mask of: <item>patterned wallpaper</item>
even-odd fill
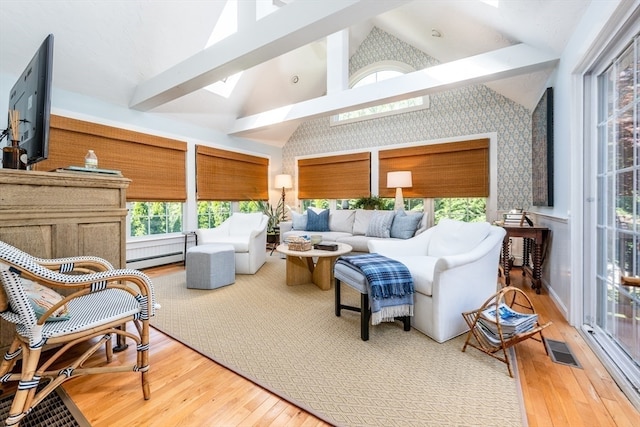
[[[532,204],[531,181],[531,111],[482,85],[475,85],[436,94],[430,96],[430,108],[397,115],[337,126],[329,126],[329,116],[308,121],[298,127],[283,148],[283,173],[294,173],[296,156],[331,153],[348,150],[362,150],[373,147],[386,146],[492,132],[497,132],[498,164],[489,166],[497,169],[498,183],[497,210],[507,210],[515,207],[527,209]],[[350,74],[369,64],[385,60],[401,61],[419,70],[439,63],[433,58],[377,28],[373,29],[350,60]]]

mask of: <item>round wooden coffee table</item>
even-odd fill
[[[338,257],[352,251],[352,246],[338,243],[338,249],[334,251],[312,249],[308,251],[297,251],[289,250],[287,244],[281,244],[275,250],[286,255],[286,284],[290,286],[309,283],[313,283],[323,290],[330,290],[334,279],[333,270],[333,265]]]

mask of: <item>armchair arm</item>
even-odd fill
[[[108,261],[102,258],[94,256],[81,256],[58,258],[48,259],[35,257],[17,248],[12,247],[13,252],[20,256],[26,257],[43,266],[49,269],[58,271],[63,273],[74,272],[83,272],[102,271],[114,269],[113,265]]]
[[[280,244],[284,244],[284,239],[283,235],[287,232],[292,230],[293,228],[293,222],[291,221],[281,221],[279,224],[279,234]]]
[[[463,265],[472,263],[484,257],[497,245],[501,244],[506,233],[504,229],[492,226],[491,232],[486,238],[470,251],[462,254],[444,256],[438,259],[435,266],[436,271],[442,271],[455,268]]]
[[[101,292],[107,289],[117,288],[128,292],[137,299],[147,318],[155,315],[156,304],[154,294],[153,285],[150,278],[139,270],[125,269],[117,269],[94,273],[77,275],[68,275],[50,271],[47,275],[42,271],[35,271],[19,268],[20,275],[25,278],[49,287],[58,288],[75,289],[73,293],[65,297],[62,301],[55,305],[39,320],[38,324],[43,324],[47,317],[53,313],[61,306],[78,297],[94,292]]]

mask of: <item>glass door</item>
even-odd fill
[[[636,391],[640,390],[640,284],[634,283],[640,275],[640,114],[639,84],[640,78],[639,53],[639,39],[637,34],[628,46],[624,48],[606,70],[597,77],[598,92],[597,107],[597,163],[596,182],[597,188],[596,229],[596,271],[595,296],[589,294],[586,298],[595,298],[594,310],[585,310],[585,320],[595,331],[596,339],[607,354],[618,366]]]

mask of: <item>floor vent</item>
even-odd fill
[[[556,363],[562,364],[582,369],[582,366],[581,366],[569,347],[565,342],[553,340],[545,338],[545,342],[550,356],[552,360]]]

